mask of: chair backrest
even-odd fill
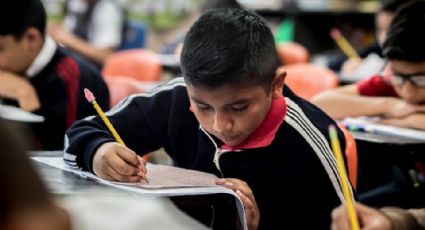
[[[105,61],[102,71],[103,76],[125,76],[134,78],[140,81],[159,81],[162,73],[162,67],[158,55],[152,51],[144,49],[133,49],[131,50],[119,51],[109,56]]]
[[[144,91],[143,87],[140,84],[140,82],[132,78],[115,76],[116,77],[105,77],[105,80],[108,86],[110,95],[110,99],[111,107],[118,103],[120,101],[124,98],[133,94],[139,93],[143,93]]]
[[[277,52],[279,57],[283,64],[284,65],[296,64],[301,63],[308,63],[309,57],[309,53],[307,49],[302,45],[298,43],[294,42],[288,42],[284,43],[281,43],[277,45]]]
[[[284,66],[287,71],[287,76],[285,82],[296,94],[308,100],[318,93],[325,90],[337,87],[338,85],[338,79],[336,74],[332,71],[324,67],[316,66],[312,64],[295,64],[293,65]]]
[[[122,50],[133,49],[142,48],[146,47],[147,37],[147,27],[144,23],[132,21],[133,22],[127,22],[126,25],[125,31],[123,36],[123,40],[118,50]]]
[[[346,143],[346,147],[345,151],[347,162],[349,179],[351,183],[355,190],[357,187],[357,179],[358,163],[358,159],[357,148],[355,140],[350,131],[346,129],[343,125],[339,125],[340,129],[343,131]]]

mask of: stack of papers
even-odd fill
[[[379,124],[375,122],[377,118],[359,117],[357,118],[348,118],[344,119],[341,123],[350,129],[354,127],[358,130],[361,131],[373,133],[400,137],[413,139],[417,140],[421,140],[425,141],[425,131],[414,129],[403,128],[387,125]]]

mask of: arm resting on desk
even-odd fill
[[[400,99],[392,97],[372,97],[360,95],[357,89],[357,86],[353,84],[334,89],[329,90],[319,94],[312,98],[312,102],[327,113],[334,119],[342,119],[349,116],[353,117],[360,116],[369,116],[384,115],[388,117],[403,117],[409,115],[417,110],[416,106],[410,104]]]
[[[396,126],[405,128],[409,128],[425,130],[425,114],[423,113],[415,113],[402,118],[396,118],[382,119],[379,123]]]

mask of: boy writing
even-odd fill
[[[412,9],[412,13],[416,13],[418,15],[400,15],[398,20],[393,21],[383,46],[383,53],[385,57],[389,59],[390,66],[393,73],[389,75],[383,76],[378,75],[354,84],[327,91],[317,95],[312,99],[313,103],[320,107],[332,117],[336,119],[342,119],[348,116],[382,116],[381,123],[386,124],[409,128],[425,129],[425,106],[423,105],[425,101],[425,47],[423,43],[425,36],[423,32],[418,32],[418,28],[424,23],[423,12],[419,12]]]
[[[97,70],[72,56],[65,50],[57,46],[50,37],[45,36],[46,13],[40,0],[18,0],[16,1],[5,1],[0,8],[0,97],[6,104],[14,104],[25,110],[44,116],[45,122],[33,125],[34,134],[41,149],[63,149],[63,136],[66,129],[70,127],[75,120],[95,113],[83,96],[83,88],[88,87],[95,92],[101,107],[108,108],[109,104],[109,95],[108,88]]]
[[[244,203],[249,229],[272,229],[283,224],[305,228],[327,229],[330,223],[329,212],[341,203],[343,198],[336,169],[336,163],[330,148],[327,128],[335,122],[314,106],[293,94],[284,84],[286,73],[283,68],[279,68],[273,36],[264,19],[251,11],[232,9],[207,10],[194,24],[186,35],[181,56],[183,78],[177,78],[147,94],[134,95],[121,102],[107,114],[115,128],[127,144],[128,148],[117,143],[98,117],[80,121],[67,131],[68,146],[64,158],[70,165],[93,172],[101,178],[119,181],[135,182],[140,180],[139,172],[144,166],[135,153],[145,153],[163,147],[177,166],[212,173],[222,178],[216,183],[234,190]],[[308,222],[304,219],[306,209],[310,213]],[[341,143],[345,143],[342,132],[338,131]],[[304,195],[312,191],[321,197]],[[278,182],[284,190],[275,189]],[[284,208],[290,211],[275,211]]]

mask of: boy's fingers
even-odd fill
[[[125,176],[133,176],[137,175],[139,171],[138,166],[134,166],[131,164],[129,164],[123,159],[118,155],[116,155],[112,157],[112,158],[108,163],[109,167],[119,174]]]
[[[139,165],[139,169],[141,170],[143,174],[147,174],[146,161],[141,156],[137,155],[137,157],[140,163]]]
[[[127,176],[118,174],[114,169],[110,168],[109,169],[107,174],[113,181],[124,182],[138,182],[140,181],[140,177],[138,176]]]
[[[138,167],[140,163],[138,159],[138,155],[134,152],[129,149],[125,148],[121,148],[117,149],[117,155],[122,159],[129,164],[134,165],[132,166]]]

